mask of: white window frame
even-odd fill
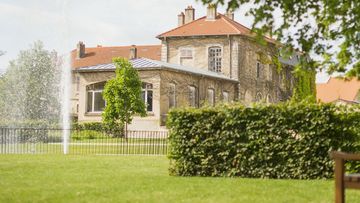
[[[223,71],[223,48],[220,46],[216,46],[216,45],[214,46],[209,46],[207,49],[208,68],[208,70],[213,72],[220,73]],[[212,49],[216,49],[220,51],[220,56],[213,56],[215,61],[214,67],[211,67],[210,54],[210,50]],[[220,67],[217,66],[217,63],[220,58]]]
[[[142,82],[142,86],[141,91],[145,93],[144,100],[145,105],[146,107],[146,111],[150,113],[152,113],[154,109],[153,101],[154,93],[153,88],[153,84],[151,83],[146,82]],[[148,92],[150,91],[152,92],[152,96],[151,111],[148,111],[148,102],[147,104]],[[148,88],[148,85],[151,85],[152,88]],[[143,88],[143,86],[145,83],[145,88]]]
[[[91,111],[88,111],[88,107],[87,105],[86,112],[89,113],[100,113],[104,111],[96,111],[94,110],[95,106],[95,93],[101,93],[102,95],[103,90],[89,90],[85,93],[87,93],[87,100],[89,99],[88,97],[88,93],[91,93],[92,101],[91,107]],[[105,106],[103,107],[106,107],[106,102],[105,100]],[[88,101],[87,104],[88,106]]]

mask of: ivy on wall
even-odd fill
[[[293,90],[293,94],[292,99],[294,101],[299,101],[306,100],[315,102],[316,100],[316,82],[315,84],[316,76],[316,72],[312,70],[307,70],[301,69],[296,67],[295,72],[294,70],[294,75],[296,79],[295,86]]]

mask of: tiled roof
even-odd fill
[[[317,100],[319,100],[323,102],[332,102],[340,100],[357,102],[359,102],[355,100],[359,93],[360,87],[360,81],[359,81],[355,78],[352,79],[348,81],[344,80],[345,79],[331,77],[327,83],[319,84],[318,83],[316,88],[317,92]]]
[[[121,57],[128,58],[130,54],[130,48],[133,46],[119,46],[115,47],[91,47],[85,49],[85,56],[81,59],[76,58],[76,49],[71,52],[71,56],[72,68],[75,69],[81,67],[88,66],[92,66],[100,64],[107,64],[112,62],[112,58],[117,57]],[[141,46],[136,46],[137,50],[137,57],[143,57],[148,58],[156,60],[160,60],[161,56],[161,45],[145,45]]]
[[[164,62],[145,58],[136,58],[138,59],[134,59],[130,60],[130,61],[135,69],[141,70],[162,69],[168,70],[177,71],[188,73],[215,78],[219,79],[228,80],[233,82],[237,82],[237,80],[233,79],[230,78],[224,75],[206,70],[198,68],[183,66]],[[116,68],[114,64],[112,63],[108,63],[110,64],[101,64],[92,66],[82,67],[79,68],[75,71],[80,72],[91,72],[110,71],[114,71]]]
[[[229,18],[222,14],[218,14],[215,20],[206,20],[206,16],[200,18],[184,25],[171,30],[167,32],[161,34],[157,36],[157,38],[172,37],[195,36],[203,36],[226,35],[241,35],[252,36],[256,35],[250,31],[252,30],[245,26]],[[266,37],[266,40],[270,42],[275,42],[275,40]]]

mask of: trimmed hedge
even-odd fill
[[[170,152],[169,157],[171,161],[170,174],[181,176],[233,176],[257,178],[279,178],[308,179],[329,178],[333,176],[333,162],[329,156],[329,151],[336,150],[351,152],[358,151],[358,146],[360,122],[360,113],[357,107],[357,111],[352,108],[327,104],[310,104],[302,103],[294,104],[286,103],[275,105],[256,105],[250,108],[237,104],[210,108],[194,109],[190,108],[184,109],[177,109],[170,111],[167,125],[170,131]]]
[[[102,122],[86,122],[82,123],[74,123],[72,124],[72,128],[73,130],[86,131],[91,132],[89,131],[94,131],[91,136],[89,133],[80,133],[76,134],[77,139],[84,139],[88,137],[87,139],[96,139],[97,137],[101,137],[105,134],[111,137],[123,137],[124,135],[124,126],[110,127],[104,123]],[[85,134],[89,134],[90,135],[85,135]]]

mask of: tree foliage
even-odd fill
[[[270,33],[280,41],[287,48],[291,50],[295,48],[302,52],[309,54],[315,54],[322,57],[317,60],[312,59],[309,63],[302,61],[302,67],[315,67],[321,69],[327,69],[328,73],[339,72],[346,72],[350,76],[356,76],[360,79],[360,1],[356,0],[317,0],[305,1],[283,0],[200,0],[205,4],[213,3],[218,4],[227,4],[228,9],[236,9],[240,7],[252,5],[247,12],[247,15],[254,17],[253,30],[260,35],[264,33]]]
[[[123,126],[126,124],[131,123],[133,115],[138,114],[142,116],[146,116],[145,104],[141,97],[141,82],[137,71],[133,68],[131,63],[127,59],[121,58],[114,58],[113,61],[116,67],[116,77],[108,81],[107,82],[104,89],[103,96],[106,102],[106,106],[103,115],[103,121],[109,126]]]
[[[4,51],[0,50],[0,56],[4,55],[6,53]]]
[[[41,41],[36,41],[28,50],[20,51],[18,58],[10,62],[9,66],[0,80],[0,90],[1,118],[8,121],[11,120],[16,121],[37,120],[58,121],[60,113],[60,104],[59,100],[60,96],[60,67],[59,60],[55,51],[52,52],[45,50]]]

